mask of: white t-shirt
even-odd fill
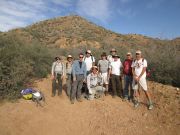
[[[138,77],[140,75],[144,67],[147,67],[147,63],[146,59],[140,58],[142,59],[133,61],[132,65],[130,66],[133,68],[135,68],[135,73]],[[146,71],[142,76],[142,77],[146,77]]]
[[[122,66],[122,64],[120,60],[116,60],[118,61],[112,61],[110,64],[110,69],[112,70],[112,74],[115,75],[120,75],[121,71],[120,70]]]
[[[83,59],[86,64],[87,71],[90,71],[93,65],[93,62],[95,62],[95,58],[92,56],[88,57],[84,57],[84,59]]]

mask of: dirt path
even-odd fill
[[[35,87],[43,91],[46,96],[46,100],[47,104],[43,107],[36,107],[32,101],[26,101],[22,99],[15,103],[4,103],[0,105],[0,135],[68,135],[178,135],[179,130],[180,126],[180,110],[179,106],[180,96],[180,92],[175,90],[176,89],[172,87],[150,82],[149,85],[152,92],[154,96],[155,106],[154,110],[150,111],[147,110],[146,106],[142,104],[138,109],[134,109],[132,103],[122,101],[118,98],[114,99],[110,96],[106,96],[104,100],[99,100],[89,101],[85,100],[81,103],[77,102],[73,105],[71,105],[64,92],[62,97],[51,97],[51,82],[49,78],[35,82]],[[142,96],[142,102],[146,102],[145,98]]]

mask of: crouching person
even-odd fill
[[[62,82],[64,75],[65,71],[63,70],[65,70],[64,65],[62,62],[60,57],[59,56],[55,57],[55,59],[56,60],[54,63],[53,61],[51,73],[52,77],[52,96],[53,98],[56,94],[56,90],[57,86],[56,85],[56,81],[58,81],[58,96],[62,95]]]
[[[93,100],[95,98],[99,98],[104,94],[105,88],[103,86],[103,80],[101,76],[100,75],[99,73],[98,75],[98,70],[97,66],[93,66],[91,70],[91,72],[87,77],[87,85],[89,93],[89,100]]]

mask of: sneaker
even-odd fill
[[[139,105],[139,102],[137,101],[135,101],[134,106],[136,109]]]
[[[74,104],[74,100],[71,100],[71,104]]]
[[[82,98],[78,98],[77,100],[78,102],[82,102],[83,101]]]
[[[153,108],[153,104],[150,104],[148,108],[150,110],[154,109]]]

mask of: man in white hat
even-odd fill
[[[89,74],[92,67],[93,66],[95,65],[95,59],[92,55],[91,50],[87,50],[86,53],[85,58],[84,56],[83,60],[86,64],[87,72],[87,76]]]
[[[93,66],[91,70],[91,72],[87,77],[87,87],[89,91],[89,95],[88,99],[91,100],[93,100],[95,98],[96,94],[100,96],[104,94],[105,88],[103,86],[103,80],[101,76],[98,72],[98,68],[97,66]]]
[[[70,98],[71,93],[72,89],[72,84],[73,80],[72,75],[72,71],[73,59],[72,55],[68,55],[67,57],[66,68],[66,81],[67,91],[66,92],[68,97]]]
[[[140,86],[144,91],[147,98],[149,102],[148,110],[149,108],[149,110],[153,109],[153,106],[150,94],[149,93],[147,88],[146,73],[147,63],[146,59],[142,58],[142,54],[140,50],[137,50],[136,53],[136,58],[133,62],[131,66],[132,68],[133,77],[133,81],[132,85],[134,90],[134,97],[135,99],[134,106],[137,107],[139,106],[139,95],[138,90]]]

